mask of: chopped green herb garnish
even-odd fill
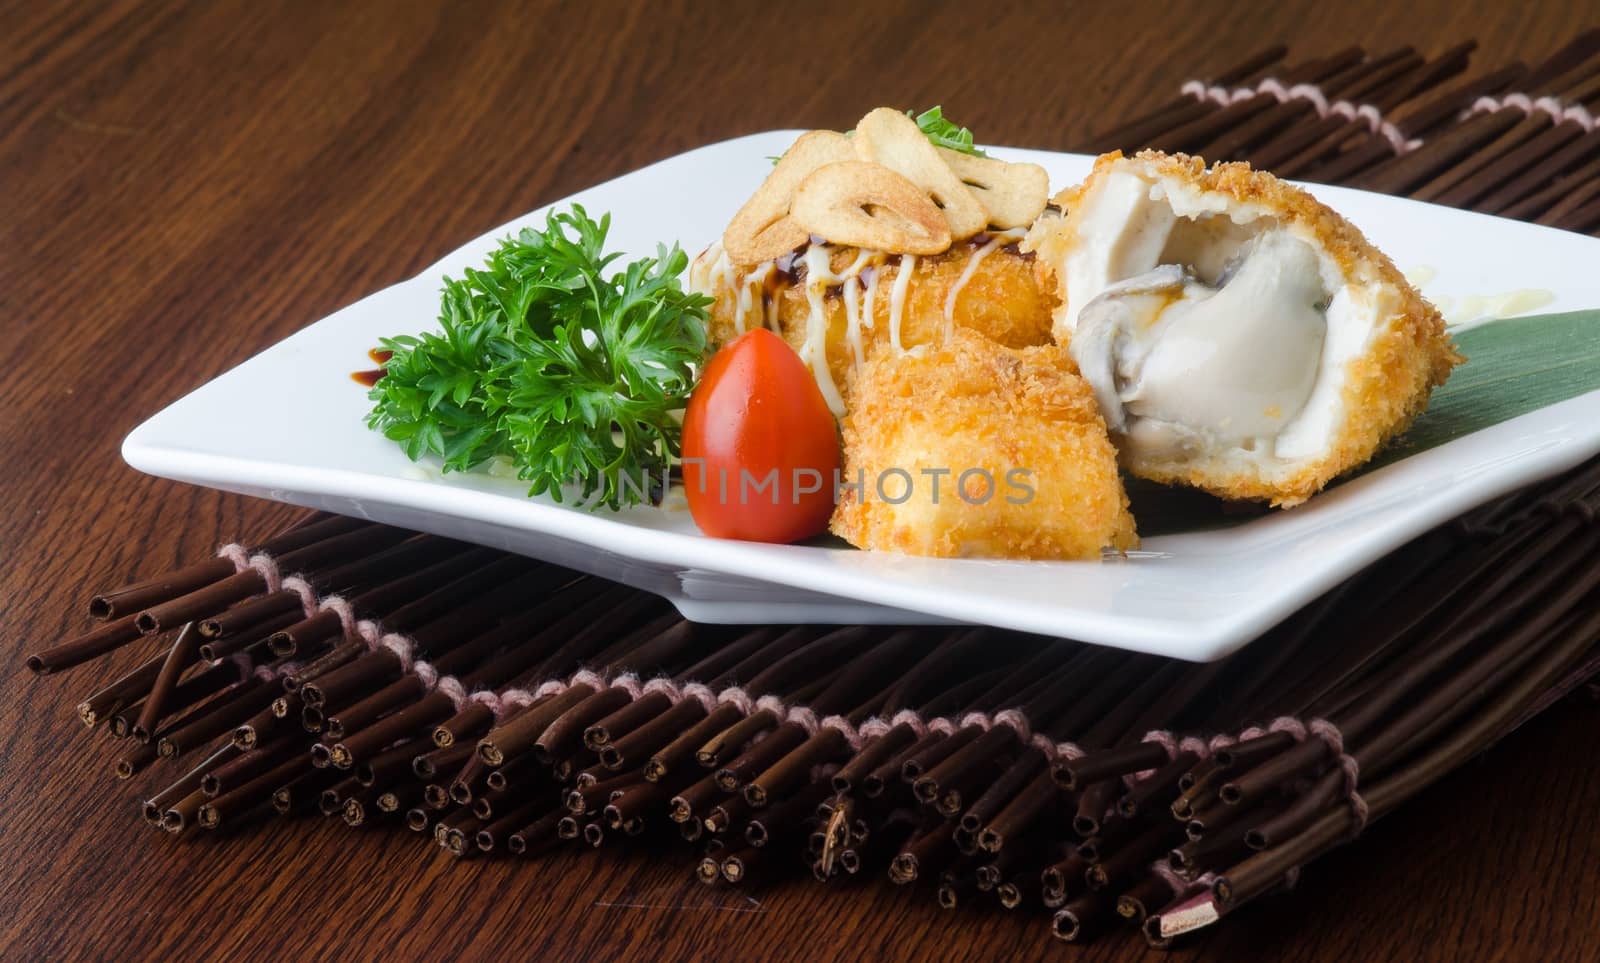
[[[988,157],[986,153],[974,146],[974,138],[970,129],[958,126],[944,117],[941,106],[935,106],[913,117],[919,128],[930,141],[937,146],[979,157]],[[907,116],[912,116],[912,111],[907,111]]]

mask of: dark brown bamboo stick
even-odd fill
[[[1581,140],[1585,132],[1574,122],[1551,123],[1520,145],[1483,165],[1469,176],[1461,177],[1456,185],[1436,187],[1431,185],[1438,203],[1461,207],[1475,206],[1480,200],[1515,184],[1523,172],[1538,168],[1544,159],[1560,155],[1568,145]]]
[[[1546,182],[1538,189],[1500,211],[1503,216],[1531,220],[1546,216],[1554,206],[1573,193],[1600,176],[1600,155],[1595,155],[1582,162],[1571,170]],[[1595,133],[1587,137],[1597,137]]]
[[[1478,199],[1472,204],[1476,209],[1487,213],[1504,214],[1516,203],[1553,184],[1559,176],[1577,168],[1600,153],[1600,130],[1586,133],[1579,132],[1562,146],[1536,158],[1529,158],[1526,169],[1484,197]],[[1576,129],[1576,124],[1564,123],[1554,129],[1558,133]]]
[[[1588,179],[1574,185],[1558,200],[1536,218],[1534,222],[1551,226],[1562,226],[1577,212],[1584,207],[1594,198],[1600,195],[1600,180]]]
[[[613,686],[592,693],[556,717],[534,741],[532,747],[534,757],[546,763],[552,762],[555,758],[567,756],[581,744],[584,731],[592,724],[632,701],[628,691],[620,687]]]
[[[229,559],[216,557],[146,580],[94,596],[89,602],[89,616],[98,620],[129,618],[149,607],[198,590],[235,573],[236,569]]]
[[[1147,778],[1135,782],[1116,804],[1119,814],[1130,819],[1150,809],[1154,800],[1170,798],[1177,789],[1182,776],[1191,770],[1198,758],[1193,752],[1180,752],[1169,761],[1158,768]]]
[[[1315,117],[1315,108],[1309,101],[1291,99],[1271,106],[1238,123],[1203,143],[1196,152],[1209,159],[1220,160],[1247,159],[1251,146],[1286,126],[1295,126],[1298,122]],[[1339,97],[1355,83],[1373,74],[1381,74],[1397,62],[1413,65],[1420,60],[1412,49],[1403,48],[1374,58],[1358,61],[1324,77],[1319,84],[1332,99]]]
[[[268,641],[272,634],[298,620],[299,612],[287,612],[266,620],[252,627],[200,643],[199,654],[204,659],[213,661],[224,659],[240,653],[249,653],[252,661],[269,661],[277,657],[271,650]]]
[[[241,683],[207,705],[205,711],[157,734],[155,741],[160,756],[172,758],[198,747],[231,730],[269,705],[275,695],[275,691],[271,684],[263,680],[253,679]]]
[[[646,762],[643,773],[647,780],[657,781],[678,768],[694,761],[696,752],[711,738],[736,722],[741,716],[739,709],[731,704],[723,703],[657,751]]]
[[[753,808],[764,808],[773,799],[795,791],[810,781],[812,769],[827,762],[841,758],[849,752],[849,744],[840,729],[824,726],[814,735],[802,742],[744,786],[743,793]]]
[[[753,813],[745,829],[744,837],[750,845],[761,846],[795,840],[804,835],[814,818],[816,807],[832,792],[825,780],[811,783],[765,809]]]
[[[1067,942],[1083,942],[1099,934],[1114,918],[1114,905],[1111,899],[1099,893],[1091,892],[1072,900],[1056,912],[1051,921],[1051,932],[1053,936]]]
[[[1400,109],[1389,119],[1408,137],[1426,136],[1430,141],[1417,151],[1430,150],[1437,127],[1450,121],[1481,96],[1502,91],[1525,75],[1528,69],[1518,62],[1485,75],[1468,79],[1426,101]],[[1385,140],[1374,138],[1315,166],[1303,176],[1330,184],[1350,182],[1358,175],[1364,175],[1397,156]]]
[[[1352,121],[1336,113],[1297,125],[1291,125],[1272,132],[1269,137],[1249,149],[1245,157],[1255,167],[1274,171],[1285,177],[1280,165],[1314,143],[1335,144],[1349,133]],[[1385,85],[1399,86],[1408,75],[1423,68],[1427,62],[1413,51],[1407,49],[1368,62],[1366,71],[1341,88],[1329,87],[1330,98],[1359,104],[1377,99],[1376,95]]]
[[[977,845],[986,852],[993,853],[1000,851],[1008,838],[1018,835],[1044,814],[1057,800],[1059,791],[1049,771],[1045,768],[1027,786],[977,834]]]
[[[1325,158],[1347,156],[1358,150],[1372,150],[1374,158],[1393,152],[1394,148],[1384,139],[1362,124],[1346,122],[1322,138],[1310,144],[1295,154],[1281,160],[1260,158],[1261,164],[1283,177],[1299,177],[1309,168]],[[1412,76],[1387,88],[1372,91],[1368,99],[1382,111],[1392,112],[1413,98],[1430,91],[1465,70],[1476,43],[1468,40],[1425,65]],[[1395,120],[1398,115],[1391,114],[1386,119],[1404,132],[1406,128]]]
[[[253,569],[246,569],[195,591],[144,609],[136,617],[136,623],[144,634],[153,634],[166,628],[216,615],[235,603],[262,592],[267,588],[264,577]],[[404,531],[379,525],[368,525],[283,553],[276,562],[285,574],[302,571],[311,571],[393,543],[406,536]]]
[[[723,791],[741,793],[748,782],[784,757],[807,739],[806,729],[796,723],[783,723],[761,740],[748,746],[736,757],[716,770],[714,777]]]
[[[499,766],[531,749],[540,734],[561,714],[593,693],[593,686],[578,684],[568,688],[541,704],[537,703],[527,709],[500,722],[479,741],[476,747],[477,755],[489,766]]]
[[[208,641],[254,627],[286,613],[297,613],[303,611],[300,595],[291,591],[281,590],[277,592],[258,596],[211,617],[198,621],[200,635]]]
[[[413,760],[426,748],[427,743],[419,736],[398,743],[360,763],[355,767],[354,772],[360,782],[368,786],[386,786],[396,783],[408,782],[407,777],[414,775],[412,767]]]
[[[475,753],[475,745],[459,743],[452,746],[419,753],[413,760],[412,768],[415,775],[420,779],[432,780],[443,774],[453,774]]]
[[[133,728],[133,735],[141,741],[148,741],[159,721],[166,714],[168,701],[182,674],[198,657],[198,648],[201,640],[195,623],[189,623],[180,630],[157,673]]]
[[[164,813],[169,806],[199,790],[203,779],[206,775],[239,755],[241,751],[230,745],[225,745],[216,750],[177,780],[144,802],[141,808],[145,819],[152,826],[161,826]]]
[[[162,650],[140,665],[84,699],[76,707],[77,715],[86,726],[93,727],[120,710],[136,703],[148,692],[166,660],[168,652]]]
[[[1469,198],[1475,195],[1480,176],[1490,178],[1497,176],[1496,169],[1501,162],[1515,163],[1514,159],[1519,149],[1534,143],[1554,126],[1545,114],[1522,114],[1516,122],[1493,139],[1480,145],[1473,151],[1411,190],[1411,194],[1415,199],[1448,204],[1447,198],[1465,196]],[[1491,179],[1490,184],[1499,182]],[[1511,112],[1517,114],[1514,107]]]
[[[134,744],[130,749],[114,766],[114,773],[118,779],[127,780],[144,769],[158,758],[157,748],[154,744],[146,743],[144,744]]]
[[[867,776],[902,751],[916,739],[915,731],[909,724],[901,723],[891,728],[883,734],[866,740],[861,749],[831,777],[832,788],[839,793],[849,793]]]
[[[1273,96],[1263,93],[1249,99],[1233,103],[1166,132],[1160,138],[1160,145],[1169,150],[1192,152],[1215,139],[1218,135],[1268,111],[1285,106]],[[1365,54],[1358,48],[1350,47],[1324,58],[1284,69],[1279,76],[1284,84],[1305,83],[1320,83],[1360,62]]]
[[[1206,112],[1210,105],[1185,95],[1181,95],[1149,114],[1092,137],[1092,143],[1106,150],[1118,148],[1132,149],[1144,145],[1161,132],[1192,120]],[[1275,45],[1252,55],[1233,67],[1214,76],[1210,84],[1226,87],[1258,79],[1263,71],[1282,60],[1287,53],[1287,46]]]
[[[333,784],[340,775],[337,771],[326,769],[306,768],[286,783],[272,791],[270,803],[275,813],[285,816],[298,816],[320,811],[321,797],[323,790]]]
[[[549,801],[534,798],[530,798],[509,808],[491,820],[485,821],[475,835],[474,842],[481,852],[491,852],[497,844],[502,844],[509,834],[528,824],[533,819],[549,810]]]
[[[1600,228],[1600,197],[1591,195],[1580,206],[1559,218],[1556,225],[1564,229],[1582,233],[1593,233]]]
[[[381,812],[387,814],[403,814],[420,803],[423,791],[423,785],[415,783],[400,785],[380,791],[375,801],[376,808]]]
[[[300,664],[294,671],[286,673],[282,678],[282,684],[286,692],[293,694],[300,699],[300,689],[306,683],[354,661],[370,651],[365,642],[356,640],[347,640],[315,658]]]
[[[404,702],[421,691],[421,682],[414,676],[409,676],[377,695],[388,694],[394,705],[366,700],[360,705],[374,707],[371,711],[377,712],[403,706],[390,714],[370,723],[345,731],[330,748],[330,760],[340,768],[351,768],[396,740],[413,733],[421,732],[451,713],[453,705],[449,698],[436,691],[424,695],[408,705]]]
[[[273,790],[283,786],[309,767],[309,761],[302,755],[297,754],[284,759],[276,766],[224,793],[207,798],[197,812],[197,821],[203,828],[218,829],[226,821],[241,815],[257,807],[270,807]]]
[[[142,610],[200,589],[235,572],[232,561],[222,558],[212,558],[175,571],[100,594],[91,599],[89,608],[91,617],[99,619],[116,618],[135,615]],[[362,520],[341,516],[320,516],[303,525],[295,525],[264,542],[256,551],[274,555],[295,550],[371,524]]]
[[[1600,629],[1600,605],[1590,605],[1588,610],[1570,617],[1559,632],[1560,642],[1538,656],[1537,665],[1495,698],[1494,705],[1474,715],[1415,762],[1362,790],[1372,818],[1379,817],[1489,743],[1506,723],[1591,647]],[[1224,910],[1234,908],[1275,886],[1288,870],[1303,863],[1345,839],[1357,821],[1350,807],[1338,806],[1304,832],[1275,847],[1256,854],[1226,872],[1213,887],[1218,902]]]
[[[138,628],[135,615],[128,615],[98,626],[81,636],[26,656],[25,664],[36,675],[46,675],[82,664],[109,653],[144,636]]]

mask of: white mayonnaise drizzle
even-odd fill
[[[915,255],[904,255],[902,259],[891,293],[889,316],[890,344],[897,353],[905,350],[901,340],[901,323],[910,279],[915,270],[916,260]]]
[[[774,262],[769,260],[761,264],[735,283],[730,276],[729,282],[737,292],[735,303],[735,328],[740,335],[746,332],[745,318],[754,305],[754,299],[758,293],[763,292],[767,281],[775,268]],[[763,307],[763,324],[765,324],[765,314],[767,309]]]
[[[877,282],[882,272],[884,265],[881,258],[874,265],[874,270],[866,277],[866,284],[861,303],[862,324],[869,329],[874,328],[874,310]]]
[[[1024,237],[1026,232],[1021,229],[1011,229],[1004,231],[996,232],[988,241],[974,252],[947,296],[944,306],[944,336],[947,340],[953,335],[954,321],[954,312],[958,296],[969,281],[984,258],[997,249],[1008,244],[1018,242]]]
[[[861,331],[874,329],[879,280],[894,255],[859,248],[852,262],[836,274],[831,268],[832,245],[815,240],[797,256],[803,261],[808,315],[799,355],[812,372],[828,406],[838,418],[846,412],[842,395],[827,359],[828,329],[826,298],[830,287],[839,286],[846,320],[845,338],[853,368],[857,370],[865,363],[867,349]],[[767,260],[740,274],[718,241],[690,266],[690,288],[707,294],[726,289],[733,299],[733,323],[738,335],[746,332],[760,298],[759,324],[781,334],[778,318],[781,294],[772,290],[774,274],[780,271],[777,261]],[[888,318],[890,348],[898,353],[906,352],[901,333],[910,286],[918,262],[914,255],[901,255],[889,295]],[[984,258],[995,250],[1020,240],[1026,233],[1020,228],[993,233],[972,255],[946,298],[944,336],[952,334],[956,301]],[[784,266],[781,272],[787,276],[792,268]]]
[[[861,288],[860,277],[855,276],[845,279],[842,291],[847,323],[847,341],[851,350],[854,368],[858,370],[863,363],[863,348],[861,336],[861,311],[859,303]]]
[[[806,294],[809,312],[801,357],[810,367],[828,405],[837,417],[843,417],[845,410],[843,398],[833,378],[827,356],[827,341],[828,327],[825,306],[825,292],[830,285],[858,281],[860,271],[876,257],[876,252],[859,250],[851,264],[837,275],[831,269],[831,246],[818,243],[808,247],[805,253],[806,279]],[[847,338],[857,351],[857,365],[860,357],[860,314],[854,300],[846,296]]]

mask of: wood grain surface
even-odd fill
[[[581,188],[695,146],[772,127],[842,127],[874,104],[942,105],[989,142],[1060,150],[1171,94],[1180,83],[1278,41],[1307,56],[1358,43],[1376,51],[1407,43],[1430,52],[1477,37],[1481,66],[1541,56],[1600,18],[1596,4],[1362,0],[1334,3],[962,3],[652,4],[443,2],[31,2],[0,9],[0,659],[0,956],[9,959],[340,959],[1001,958],[1050,954],[1103,961],[1144,955],[1143,942],[1121,932],[1081,949],[1054,943],[1042,915],[939,910],[926,889],[794,882],[740,893],[693,883],[686,849],[675,839],[632,851],[457,862],[402,831],[357,831],[311,819],[173,840],[137,820],[132,785],[111,778],[112,748],[69,712],[103,670],[90,667],[35,681],[22,668],[22,653],[81,628],[91,592],[195,558],[231,536],[264,532],[287,514],[282,507],[138,476],[119,461],[118,442],[144,416],[311,321],[415,271],[485,229]],[[1571,698],[1308,872],[1295,894],[1263,900],[1176,953],[1194,959],[1594,959],[1600,956],[1600,775],[1592,749],[1600,705]]]

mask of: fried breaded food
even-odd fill
[[[1130,159],[1114,153],[1100,158],[1086,181],[1056,197],[1066,216],[1042,216],[1024,246],[1056,271],[1061,299],[1054,330],[1093,387],[1126,469],[1142,478],[1197,487],[1229,499],[1264,500],[1283,508],[1303,502],[1335,478],[1367,461],[1425,409],[1430,394],[1460,361],[1438,313],[1354,225],[1301,189],[1239,162],[1208,167],[1200,158],[1146,151]]]
[[[716,244],[700,255],[690,269],[690,287],[713,297],[709,329],[713,349],[755,326],[764,325],[780,333],[809,364],[825,353],[828,373],[822,388],[836,414],[842,414],[843,389],[852,370],[886,344],[905,349],[939,342],[953,329],[968,329],[1011,348],[1049,343],[1056,296],[1049,280],[1041,281],[1032,256],[1017,250],[1018,234],[984,234],[955,244],[943,254],[921,257],[899,256],[812,243],[787,258],[754,266],[735,265]],[[813,317],[821,318],[820,328],[812,329]]]
[[[859,548],[928,556],[1036,559],[1099,559],[1104,549],[1127,550],[1138,542],[1112,447],[1089,386],[1078,376],[1067,351],[1053,345],[1013,349],[968,330],[958,330],[942,344],[906,353],[881,351],[868,361],[850,387],[849,412],[843,423],[845,480],[860,487],[843,491],[830,530]]]

